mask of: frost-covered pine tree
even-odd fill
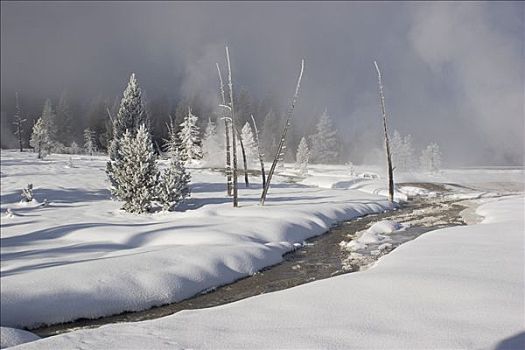
[[[176,148],[173,152],[170,152],[170,162],[167,168],[162,173],[157,189],[157,199],[164,211],[170,211],[185,200],[190,194],[189,184],[191,177],[187,171],[181,158],[181,152]]]
[[[89,129],[85,129],[83,134],[84,138],[84,149],[85,153],[90,155],[91,157],[97,150],[96,143],[96,139],[95,132],[88,128]]]
[[[423,170],[431,172],[436,173],[440,170],[441,166],[441,153],[439,147],[436,143],[431,143],[421,152],[420,161],[420,165]]]
[[[199,129],[197,125],[198,117],[193,114],[190,107],[188,109],[188,113],[185,117],[183,122],[180,125],[180,130],[178,134],[181,156],[183,162],[188,163],[192,161],[197,160],[202,158],[202,151],[200,146]]]
[[[81,153],[82,150],[81,149],[75,141],[72,141],[70,145],[70,153],[73,154],[77,154]]]
[[[206,165],[210,167],[221,167],[223,164],[223,154],[222,143],[220,138],[218,134],[216,124],[209,118],[202,141],[202,149],[203,159]]]
[[[53,109],[52,104],[50,99],[49,98],[45,101],[44,105],[41,118],[43,123],[45,124],[45,128],[47,129],[48,135],[51,142],[56,142],[56,115]]]
[[[133,137],[135,135],[140,125],[144,125],[147,129],[149,126],[148,120],[142,97],[142,92],[134,73],[133,73],[123,94],[118,112],[116,117],[113,121],[113,133],[111,142],[109,148],[109,154],[111,161],[115,161],[120,157],[118,152],[120,141],[126,131],[130,132]]]
[[[159,174],[156,163],[156,158],[149,133],[145,125],[141,125],[135,135],[130,130],[126,130],[122,138],[118,147],[118,155],[117,159],[109,170],[112,173],[108,173],[113,185],[111,192],[114,198],[124,201],[123,210],[133,213],[143,213],[150,210],[152,201],[156,198],[158,175]]]
[[[258,154],[257,144],[255,140],[251,125],[247,121],[241,131],[241,138],[243,141],[249,168],[253,168],[257,166]]]
[[[308,171],[308,165],[310,154],[310,153],[307,142],[305,137],[302,137],[300,143],[299,143],[296,155],[296,168],[298,172],[301,176],[303,176],[307,175]]]
[[[56,132],[56,136],[57,140],[64,144],[69,144],[72,138],[73,124],[73,117],[69,105],[67,101],[66,93],[62,93],[58,103],[56,114],[56,125],[57,127]]]
[[[331,117],[328,114],[326,109],[324,110],[316,127],[316,133],[310,136],[311,152],[311,161],[317,163],[333,163],[337,162],[339,154],[338,149],[337,133],[333,126]]]
[[[409,171],[414,170],[416,162],[414,153],[414,149],[412,145],[412,139],[411,134],[403,137],[396,129],[391,140],[390,144],[393,162],[396,170],[401,171]]]
[[[33,147],[34,151],[38,153],[38,159],[43,159],[50,151],[52,147],[52,144],[47,127],[47,125],[41,116],[36,122],[33,127],[32,133],[30,141],[30,146]]]
[[[18,92],[16,92],[16,110],[15,117],[14,115],[15,121],[12,123],[15,125],[16,129],[14,133],[17,135],[19,144],[19,149],[21,153],[23,150],[23,141],[22,143],[23,135],[22,126],[24,122],[28,121],[22,117],[22,111],[20,107],[19,100]]]

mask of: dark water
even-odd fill
[[[459,213],[466,207],[453,203],[436,200],[429,201],[419,200],[409,202],[396,211],[367,216],[343,223],[333,228],[329,232],[306,241],[298,249],[283,256],[284,260],[282,263],[269,267],[251,276],[206,292],[180,302],[161,306],[138,312],[128,312],[117,315],[95,319],[80,319],[73,322],[32,329],[37,335],[45,337],[83,328],[95,328],[108,323],[132,322],[158,318],[188,309],[206,308],[224,304],[257,295],[285,289],[313,281],[328,278],[333,276],[358,270],[371,263],[401,244],[431,230],[464,224]],[[384,219],[411,223],[411,227],[403,231],[390,234],[392,246],[374,255],[374,246],[361,252],[362,259],[349,259],[350,253],[339,245],[341,241],[350,241],[360,231],[367,229],[371,224]]]

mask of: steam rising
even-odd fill
[[[58,96],[64,90],[88,101],[99,94],[112,97],[121,92],[131,72],[135,72],[149,97],[163,94],[178,99],[195,95],[204,96],[208,105],[217,105],[217,82],[215,62],[224,63],[224,45],[229,44],[236,86],[262,98],[269,92],[277,96],[285,107],[293,91],[297,66],[303,56],[309,69],[305,74],[294,122],[300,133],[307,133],[326,106],[338,126],[339,133],[348,143],[348,153],[358,162],[376,158],[382,147],[381,122],[373,60],[381,64],[392,129],[412,135],[417,146],[421,147],[431,142],[439,143],[449,164],[522,164],[524,155],[524,40],[524,3],[332,3],[241,2],[181,3],[177,2],[45,3],[1,2],[1,58],[2,118],[5,114],[7,101],[14,98],[14,90],[41,98]]]

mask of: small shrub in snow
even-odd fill
[[[171,153],[171,157],[169,165],[163,172],[159,181],[157,191],[157,199],[161,205],[164,211],[172,211],[176,206],[184,201],[184,199],[190,195],[189,183],[191,176],[186,170],[179,151],[177,150]]]
[[[112,194],[115,198],[125,202],[122,209],[133,213],[143,213],[149,211],[153,199],[154,201],[158,177],[158,172],[155,160],[155,155],[149,133],[144,125],[140,125],[135,137],[128,131],[125,132],[118,147],[118,159],[110,163],[106,170],[113,185],[111,189]]]
[[[27,188],[22,189],[22,195],[21,193],[22,201],[25,202],[29,202],[33,201],[34,197],[33,196],[33,185],[28,183]]]

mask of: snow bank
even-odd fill
[[[5,327],[0,327],[0,350],[5,348],[10,347],[24,343],[35,341],[41,338],[36,335],[27,331],[17,329]]]
[[[258,176],[251,178],[252,189],[240,188],[240,208],[232,208],[231,199],[225,195],[224,177],[220,174],[193,169],[192,197],[181,211],[139,216],[127,214],[117,210],[121,204],[110,200],[104,171],[106,159],[99,157],[75,160],[75,168],[63,169],[69,157],[53,155],[44,161],[35,160],[33,154],[2,152],[2,210],[10,209],[15,215],[2,217],[1,243],[1,325],[15,327],[33,327],[37,325],[70,321],[81,317],[92,318],[129,311],[135,311],[184,299],[210,288],[232,282],[282,260],[282,255],[293,248],[293,244],[327,231],[335,222],[391,209],[393,205],[382,197],[357,191],[345,191],[315,188],[279,182],[277,176],[264,207],[258,205],[260,190]],[[33,183],[35,200],[48,199],[47,205],[21,207],[18,203],[20,190],[29,182]]]
[[[158,320],[111,325],[89,330],[82,330],[21,345],[19,349],[50,349],[80,347],[137,349],[142,348],[328,348],[406,349],[439,348],[499,349],[522,348],[525,339],[524,324],[524,248],[523,241],[524,217],[524,197],[489,202],[477,211],[486,217],[482,224],[443,229],[428,233],[399,247],[390,254],[382,257],[373,269],[319,281],[278,292],[266,294],[214,308],[181,312]]]

